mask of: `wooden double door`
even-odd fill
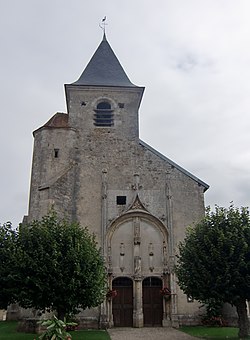
[[[112,287],[114,289],[117,291],[117,296],[113,300],[112,307],[113,305],[113,319],[115,327],[133,327],[133,282],[131,279],[124,277],[120,277],[113,280]]]
[[[149,327],[163,326],[162,325],[163,313],[163,299],[161,293],[160,295],[160,291],[162,288],[162,283],[161,279],[154,277],[149,277],[145,279],[144,279],[142,284],[143,288],[143,310],[144,322],[144,326]]]
[[[117,292],[117,296],[113,300],[112,307],[113,305],[113,319],[115,327],[133,327],[133,282],[130,278],[122,277],[118,278],[114,279],[112,286]],[[162,282],[160,278],[150,277],[143,280],[142,285],[142,293],[144,326],[149,327],[162,326],[163,310],[163,299],[159,291],[162,289]]]

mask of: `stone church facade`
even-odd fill
[[[83,311],[79,316],[83,324],[90,326],[175,326],[197,322],[200,311],[197,303],[191,300],[180,290],[174,271],[178,243],[184,238],[186,227],[198,221],[204,214],[204,192],[208,189],[208,185],[139,139],[138,112],[144,89],[131,83],[104,35],[103,39],[79,79],[75,83],[65,85],[67,113],[57,113],[44,125],[34,132],[34,145],[28,221],[41,218],[53,205],[61,217],[65,217],[71,221],[78,221],[95,233],[105,259],[109,292],[106,300],[99,308]],[[163,288],[171,294],[164,296],[160,293]]]

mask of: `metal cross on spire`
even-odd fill
[[[105,36],[105,26],[107,25],[106,21],[107,17],[105,16],[102,20],[100,24],[99,23],[100,28],[104,31],[103,32]]]

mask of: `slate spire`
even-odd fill
[[[103,39],[89,62],[81,75],[77,81],[71,85],[79,85],[102,86],[113,86],[132,87],[136,87],[129,79],[116,56],[108,42],[106,38],[105,32],[104,31]]]

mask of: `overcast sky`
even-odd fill
[[[146,87],[140,111],[140,138],[208,184],[210,188],[205,195],[205,204],[227,206],[232,200],[236,206],[250,206],[250,94],[250,0],[108,0],[104,1],[98,0],[2,0],[0,4],[0,34],[1,40],[0,85],[1,106],[0,183],[1,187],[0,222],[12,221],[16,226],[27,212],[33,142],[32,131],[42,125],[56,112],[66,112],[64,89],[63,85],[77,80],[102,39],[102,33],[98,23],[107,15],[106,31],[108,40],[130,79],[136,85]]]

